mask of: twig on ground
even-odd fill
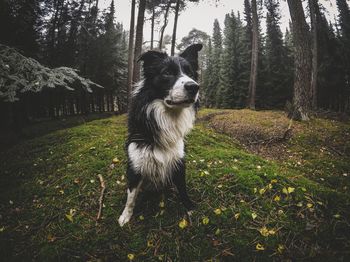
[[[102,175],[100,174],[98,174],[98,179],[99,177],[101,187],[101,191],[99,199],[99,208],[96,220],[97,221],[101,218],[103,205],[103,201],[105,189],[106,187],[105,188],[105,183]]]

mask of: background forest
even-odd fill
[[[135,1],[132,2],[130,31],[126,30],[121,23],[116,23],[116,14],[126,10],[115,10],[114,0],[107,9],[102,11],[97,0],[68,1],[64,0],[41,1],[1,0],[0,5],[1,68],[0,95],[1,117],[5,126],[19,127],[34,119],[95,112],[126,112],[128,94],[140,77],[140,67],[136,61],[138,56],[147,49],[171,49],[171,54],[195,42],[202,42],[205,47],[201,54],[200,76],[202,89],[201,95],[202,105],[206,107],[231,108],[285,109],[296,118],[309,118],[295,111],[326,110],[349,112],[350,86],[350,10],[346,0],[335,0],[339,13],[335,24],[327,20],[327,12],[321,1],[310,0],[302,6],[290,5],[292,17],[289,28],[282,29],[280,23],[281,17],[280,2],[276,0],[252,1],[244,0],[244,14],[232,11],[227,14],[223,25],[214,20],[212,36],[195,28],[180,41],[176,38],[177,20],[188,2],[202,2],[181,0],[141,1],[135,10]],[[88,88],[87,83],[71,79],[69,86],[53,84],[55,78],[64,79],[62,72],[67,70],[97,83]],[[42,70],[19,54],[35,59],[47,68],[65,68],[42,76]],[[144,19],[151,20],[151,41],[142,42]],[[167,26],[173,26],[173,36],[163,34]],[[167,25],[171,15],[175,17],[173,25]],[[136,20],[136,33],[134,29],[135,16]],[[299,64],[304,57],[305,64]],[[296,35],[293,39],[293,27]]]

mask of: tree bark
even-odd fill
[[[168,23],[168,15],[171,4],[171,0],[168,0],[168,5],[167,3],[166,9],[164,15],[164,23],[160,31],[161,32],[159,41],[159,45],[158,47],[160,51],[162,48],[163,40],[164,36],[164,32],[166,27]]]
[[[316,109],[317,107],[317,89],[318,67],[318,25],[317,18],[316,9],[318,9],[318,0],[309,0],[310,16],[311,20],[311,24],[312,46],[312,63],[311,82],[312,104],[312,109]]]
[[[259,32],[258,31],[258,22],[257,7],[256,0],[252,0],[251,6],[252,10],[252,44],[251,65],[251,69],[249,87],[248,106],[249,108],[254,110],[255,108],[255,103],[256,89],[258,69],[258,40],[259,42],[258,36]]]
[[[133,69],[133,61],[134,41],[134,30],[135,10],[135,1],[137,0],[132,0],[131,7],[131,15],[130,22],[129,37],[128,56],[128,67],[127,86],[127,102],[129,105],[130,101],[130,96],[132,89]]]
[[[136,30],[135,46],[134,51],[134,62],[133,79],[134,84],[140,80],[140,64],[136,62],[138,58],[141,54],[142,50],[143,28],[144,22],[144,16],[146,5],[146,0],[140,0],[139,5],[138,12],[138,16]]]
[[[180,4],[180,0],[177,0],[175,9],[175,13],[174,22],[172,38],[171,51],[171,56],[174,56],[175,52],[176,37],[177,27],[179,12]]]
[[[152,5],[152,10],[151,25],[151,38],[150,49],[153,50],[154,44],[153,46],[154,42],[154,29],[155,13],[155,7],[156,6]]]
[[[294,95],[293,99],[294,113],[294,118],[305,121],[309,121],[309,114],[311,107],[311,53],[309,33],[308,26],[305,19],[305,16],[301,0],[287,0],[289,7],[291,18],[293,30],[292,29],[294,44],[295,69],[294,76]]]

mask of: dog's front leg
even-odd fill
[[[185,177],[185,165],[183,161],[181,164],[182,165],[177,166],[176,172],[174,174],[173,178],[173,182],[175,185],[179,193],[180,200],[181,200],[187,210],[187,212],[190,216],[192,210],[195,209],[195,205],[194,204],[190,199],[187,193]]]
[[[122,227],[127,223],[129,222],[133,213],[133,210],[135,206],[137,196],[140,190],[140,188],[142,184],[142,180],[139,180],[137,184],[135,185],[129,185],[129,187],[127,191],[127,199],[125,207],[122,214],[119,218],[118,221],[120,226]]]

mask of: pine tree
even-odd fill
[[[203,75],[203,79],[201,95],[201,101],[205,107],[209,107],[210,105],[209,101],[210,102],[208,98],[210,93],[210,89],[209,91],[210,86],[209,81],[210,83],[210,77],[212,76],[212,72],[213,68],[212,61],[213,56],[212,53],[212,43],[211,38],[209,38],[207,47],[205,50],[205,58]]]
[[[345,71],[345,77],[346,79],[339,94],[340,98],[339,100],[340,106],[339,110],[344,111],[350,109],[350,51],[350,11],[349,6],[346,0],[337,0],[336,2],[338,7],[339,15],[338,20],[339,18],[340,33],[339,38],[341,43],[342,61]]]
[[[236,15],[232,12],[231,14],[227,14],[225,18],[224,41],[224,48],[221,59],[220,83],[217,98],[217,106],[225,108],[241,108],[245,106],[247,95],[247,86],[249,75],[248,70],[249,66],[247,62],[249,58],[249,51],[246,42],[246,32],[241,20],[239,13]]]
[[[290,97],[289,98],[290,90],[290,85],[285,81],[288,69],[286,66],[287,55],[287,51],[283,43],[283,36],[280,27],[280,18],[279,2],[275,0],[266,0],[265,5],[267,10],[266,19],[266,32],[265,55],[265,69],[266,81],[264,85],[264,91],[263,98],[264,106],[270,108],[282,108]]]
[[[219,84],[220,68],[221,62],[220,64],[220,59],[222,52],[222,40],[221,29],[219,23],[217,19],[215,19],[213,28],[212,45],[212,73],[208,82],[208,88],[207,97],[208,107],[214,107],[216,104],[216,99],[217,91]]]

